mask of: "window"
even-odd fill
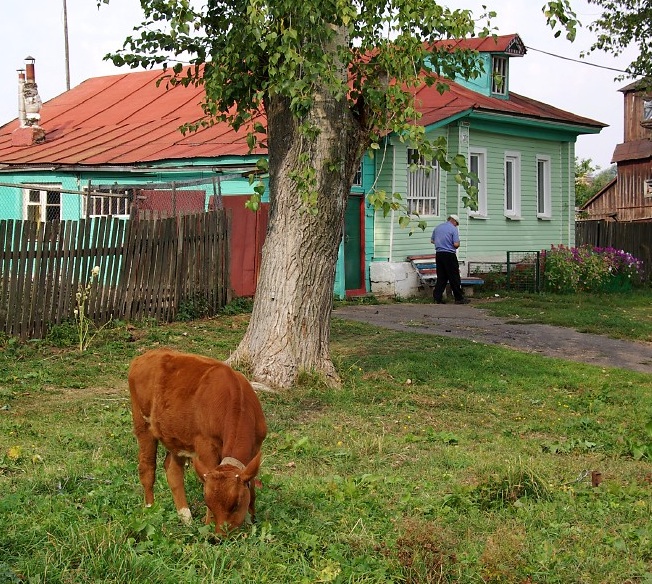
[[[648,98],[643,100],[643,123],[646,125],[652,124],[652,98]]]
[[[492,61],[492,87],[491,89],[492,93],[500,95],[507,95],[508,64],[508,58],[503,56],[493,56]]]
[[[23,189],[23,218],[26,220],[35,221],[39,223],[46,221],[56,221],[61,219],[61,194],[58,185],[45,185],[40,189]],[[48,188],[56,189],[58,190],[47,190]]]
[[[407,154],[408,161],[407,194],[407,202],[408,212],[421,216],[428,215],[439,215],[439,168],[436,162],[426,163],[425,158],[415,149],[408,149]]]
[[[646,179],[644,185],[644,197],[647,198],[652,198],[652,179]]]
[[[361,187],[362,185],[363,173],[363,161],[361,161],[359,166],[355,173],[352,185],[353,186]]]
[[[549,157],[545,156],[537,156],[536,162],[537,164],[537,218],[551,218],[551,161]]]
[[[478,188],[477,199],[478,207],[476,211],[471,211],[469,215],[476,217],[487,217],[487,195],[486,172],[486,150],[482,149],[471,149],[469,156],[469,171],[478,177],[471,182]]]
[[[99,194],[94,194],[89,197],[84,197],[84,201],[83,216],[88,217],[115,216],[120,217],[129,217],[131,210],[132,190],[130,189],[117,193],[110,192]],[[88,209],[85,206],[90,205]]]
[[[520,218],[521,174],[521,167],[520,153],[505,152],[504,175],[504,214],[509,218],[516,219]]]

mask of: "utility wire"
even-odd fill
[[[607,70],[623,73],[627,73],[627,71],[621,69],[600,65],[586,61],[566,57],[545,51],[531,47],[527,46],[526,49],[529,50],[542,53],[547,55],[561,59],[595,67]]]

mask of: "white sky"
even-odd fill
[[[617,72],[553,57],[530,49],[525,57],[511,59],[510,88],[515,92],[610,125],[598,135],[580,136],[576,149],[577,157],[593,159],[593,163],[603,168],[609,166],[614,147],[623,138],[623,96],[618,90],[630,81],[614,81]],[[0,62],[0,125],[17,118],[17,69],[24,68],[24,58],[29,55],[36,59],[36,79],[42,101],[48,101],[66,90],[66,70],[65,66],[63,0],[0,0],[0,20],[4,22],[2,40],[3,57]],[[120,49],[125,38],[142,19],[139,0],[114,0],[98,9],[96,0],[67,0],[70,77],[71,88],[91,77],[127,72],[127,68],[118,69],[102,58],[106,53]],[[499,14],[494,23],[499,29],[499,34],[519,33],[527,47],[575,59],[591,45],[593,36],[586,28],[581,29],[575,42],[571,44],[562,37],[556,39],[547,27],[541,10],[544,0],[460,0],[453,5],[462,8],[468,8],[478,15],[482,12],[482,5],[487,4]],[[633,51],[618,59],[602,53],[593,53],[585,61],[622,70],[634,56]],[[580,21],[587,24],[598,16],[597,8],[583,0],[571,0]]]

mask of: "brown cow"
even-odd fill
[[[163,349],[155,349],[133,359],[128,375],[134,431],[139,445],[138,468],[147,506],[153,505],[157,447],[159,440],[168,451],[164,464],[167,478],[178,514],[185,523],[191,522],[191,518],[184,487],[184,469],[190,459],[204,486],[204,498],[207,506],[206,523],[215,520],[217,534],[241,526],[249,509],[252,520],[255,516],[254,479],[258,472],[261,458],[260,448],[267,432],[265,419],[258,397],[245,377],[224,363],[210,358]]]

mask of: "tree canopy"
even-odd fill
[[[602,14],[593,22],[589,25],[589,29],[598,36],[591,48],[592,51],[599,50],[616,55],[620,55],[629,47],[635,47],[638,53],[634,60],[630,63],[626,70],[629,77],[634,78],[650,78],[652,70],[652,4],[647,0],[588,0],[590,4],[594,4],[602,9]]]
[[[391,133],[418,149],[426,165],[435,159],[442,170],[454,170],[459,181],[473,194],[463,155],[448,160],[445,139],[428,141],[415,100],[416,90],[426,84],[445,92],[448,80],[458,77],[472,79],[483,73],[477,52],[458,46],[450,40],[494,34],[491,10],[477,16],[463,8],[452,9],[432,0],[140,0],[145,19],[126,40],[123,49],[108,56],[117,65],[148,68],[162,65],[169,84],[197,84],[205,87],[204,118],[187,122],[186,132],[222,121],[247,134],[250,148],[263,144],[269,154],[261,166],[269,170],[270,218],[251,321],[242,342],[231,358],[246,362],[254,378],[284,387],[292,384],[302,370],[314,371],[337,383],[337,374],[329,356],[329,335],[336,261],[343,232],[344,214],[356,170],[365,151],[381,149],[384,137]],[[578,23],[569,0],[555,0],[542,7],[549,25],[572,40]],[[395,198],[380,193],[370,201],[385,212],[401,207]]]

